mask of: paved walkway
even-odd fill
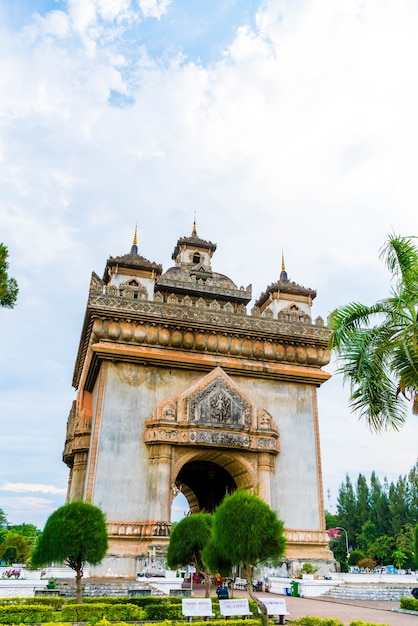
[[[352,621],[357,620],[374,624],[393,626],[418,626],[418,615],[412,615],[392,611],[393,608],[399,609],[399,601],[390,602],[380,601],[346,600],[342,601],[331,598],[316,597],[312,598],[293,597],[285,596],[289,622],[308,615],[323,618],[337,618],[346,626]],[[248,597],[246,591],[233,590],[233,595]],[[276,594],[264,593],[258,593],[257,597],[270,597]]]
[[[358,600],[339,600],[321,597],[311,598],[291,597],[285,596],[287,610],[289,614],[288,619],[290,621],[298,619],[307,615],[323,618],[338,618],[345,626],[349,626],[351,621],[358,620],[375,624],[393,626],[418,626],[418,615],[413,615],[391,611],[394,608],[399,610],[399,602],[370,601]],[[196,585],[193,589],[193,596],[204,596],[204,585]],[[248,597],[247,591],[233,590],[234,597]],[[95,578],[87,579],[83,582],[110,582],[108,578],[99,579]],[[271,597],[276,594],[264,593],[257,593],[259,597]],[[211,592],[214,594],[214,587]]]
[[[375,624],[386,624],[390,626],[418,626],[418,615],[413,615],[391,611],[394,608],[399,609],[399,602],[367,601],[358,601],[352,600],[342,601],[333,599],[286,597],[286,606],[289,613],[288,620],[295,620],[308,615],[323,618],[338,618],[345,626],[349,625],[351,621],[358,620]]]

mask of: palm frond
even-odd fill
[[[345,382],[349,381],[351,386],[350,407],[364,419],[372,430],[379,431],[390,428],[397,430],[403,425],[406,415],[406,404],[402,396],[412,400],[414,414],[418,409],[418,251],[411,239],[393,235],[382,249],[381,255],[397,283],[392,286],[389,297],[369,306],[357,302],[351,303],[334,311],[330,317],[329,325],[332,330],[329,346],[335,353],[341,365],[338,372],[342,373]]]

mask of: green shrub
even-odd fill
[[[371,571],[373,571],[376,566],[376,562],[374,559],[366,557],[367,558],[360,559],[357,564],[358,567],[362,569],[367,569]]]
[[[146,619],[153,620],[177,620],[182,619],[182,608],[181,604],[177,603],[178,604],[151,604],[146,607],[145,608]]]
[[[73,625],[69,623],[57,622],[46,622],[41,626],[73,626]]]
[[[358,621],[353,621],[351,622],[350,622],[349,626],[390,626],[387,624],[381,624],[383,625],[368,622]]]
[[[37,597],[26,597],[0,598],[0,606],[15,605],[40,605],[53,606],[58,611],[65,602],[65,598],[59,597],[35,596]]]
[[[337,619],[331,618],[322,619],[318,617],[312,616],[306,616],[301,618],[294,623],[299,624],[302,626],[344,626],[343,622]]]
[[[260,619],[230,619],[226,620],[224,618],[220,620],[213,619],[209,622],[205,621],[193,621],[193,626],[208,626],[208,622],[212,626],[260,626]],[[184,626],[184,621],[182,622],[173,622],[172,626]],[[160,624],[157,626],[170,626],[170,622],[165,621],[162,625]],[[141,626],[155,626],[155,624],[145,624]],[[273,620],[269,620],[269,623],[273,626]]]
[[[412,598],[401,598],[400,601],[400,608],[406,610],[418,611],[418,599]]]
[[[61,610],[61,616],[64,621],[78,622],[83,621],[93,623],[105,618],[111,621],[139,621],[143,620],[145,615],[144,610],[134,604],[127,604],[84,603],[82,604],[68,604],[63,606]]]
[[[349,554],[348,563],[351,566],[356,566],[360,560],[364,559],[365,555],[363,551],[356,549],[358,550],[354,550]]]
[[[23,605],[11,604],[7,606],[0,606],[0,624],[11,624],[32,623],[52,621],[52,615],[56,612],[54,607],[38,605]]]
[[[87,597],[83,596],[83,604],[134,604],[139,607],[144,608],[150,604],[181,604],[181,597],[153,596],[135,596],[131,597],[125,596],[111,597],[107,596],[91,597]],[[67,598],[65,604],[76,604],[76,598]]]

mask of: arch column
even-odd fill
[[[171,472],[172,446],[167,444],[160,444],[152,446],[149,468],[149,502],[150,506],[149,515],[149,520],[162,521],[170,521],[171,513]]]
[[[258,454],[258,463],[259,485],[259,497],[265,501],[271,507],[271,474],[274,470],[274,457],[267,452],[263,452]]]

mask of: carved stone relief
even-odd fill
[[[234,390],[226,385],[222,379],[218,378],[206,388],[196,393],[193,397],[188,400],[188,421],[199,424],[215,426],[232,426],[235,428],[248,428],[250,424],[251,406]]]
[[[254,451],[266,451],[276,455],[279,451],[279,436],[277,427],[271,414],[263,408],[256,409],[254,405],[242,392],[222,369],[218,367],[200,380],[177,399],[168,399],[157,406],[152,416],[147,419],[144,437],[145,442],[150,445],[168,442],[173,445],[195,445],[214,446],[235,449],[244,449]]]

